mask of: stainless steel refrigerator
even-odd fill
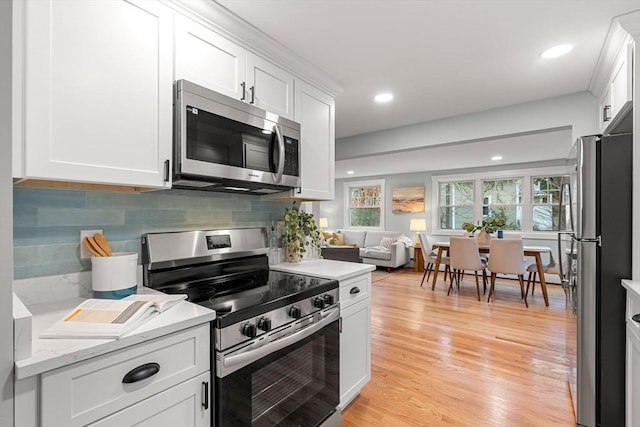
[[[574,373],[577,377],[577,396],[573,396],[578,426],[595,427],[612,427],[625,426],[625,309],[626,293],[620,284],[621,279],[631,277],[632,251],[632,136],[630,132],[606,136],[589,136],[578,139],[577,144],[575,207],[575,227],[573,231],[560,234],[558,241],[564,262],[565,286],[573,284],[569,289],[577,316],[577,365]],[[571,278],[571,271],[577,274]]]

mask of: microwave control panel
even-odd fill
[[[285,157],[285,163],[283,173],[284,175],[295,176],[299,176],[299,151],[298,147],[299,141],[295,139],[287,137],[284,137]]]

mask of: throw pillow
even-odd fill
[[[387,249],[391,249],[391,245],[397,242],[397,238],[383,237],[382,238],[379,245]]]
[[[336,245],[344,245],[344,236],[342,233],[338,232],[334,233],[333,234],[333,244]]]
[[[328,240],[333,238],[333,233],[329,232],[321,232],[322,236],[325,240]]]

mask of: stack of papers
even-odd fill
[[[40,338],[85,338],[108,339],[119,338],[147,321],[172,307],[181,301],[186,299],[187,295],[182,294],[176,295],[145,295],[135,294],[119,300],[101,299],[87,299],[74,309],[67,315],[40,334]]]

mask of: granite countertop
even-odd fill
[[[215,319],[215,312],[206,308],[183,300],[170,309],[148,321],[119,339],[42,339],[38,338],[41,332],[55,322],[61,319],[86,298],[73,298],[53,302],[36,304],[27,307],[32,314],[32,351],[30,357],[15,362],[15,378],[19,380],[61,367],[156,338],[208,322]],[[147,288],[139,287],[139,293],[150,293],[157,292]]]
[[[299,263],[282,263],[270,266],[270,269],[283,272],[314,276],[329,279],[345,280],[368,272],[374,271],[376,267],[375,265],[323,259],[304,259]]]

